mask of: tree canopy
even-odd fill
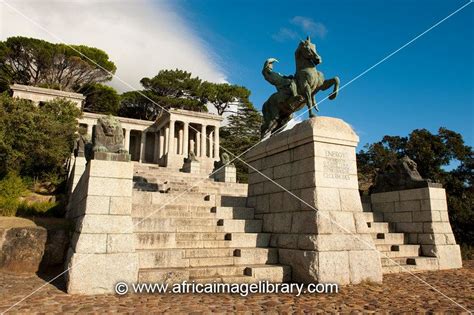
[[[248,149],[252,146],[260,141],[260,128],[262,121],[262,116],[249,101],[238,104],[237,114],[229,116],[229,124],[221,128],[220,129],[220,135],[221,151],[225,153],[225,149],[229,150],[232,154],[230,156],[231,160]],[[238,159],[233,162],[236,166],[237,170],[237,178],[239,182],[247,182],[248,176],[248,167]]]
[[[389,163],[406,155],[410,157],[417,163],[419,172],[422,177],[440,182],[446,190],[448,198],[448,204],[450,220],[457,240],[462,243],[472,245],[474,244],[474,198],[473,179],[474,155],[472,147],[465,145],[463,138],[460,134],[442,127],[436,135],[425,129],[415,129],[408,137],[390,136],[385,136],[381,141],[368,145],[358,153],[357,157],[360,185],[362,189],[367,189],[373,181],[377,170],[382,168]]]
[[[177,69],[175,70],[162,70],[155,76],[150,78],[146,77],[140,81],[145,90],[138,91],[132,91],[123,94],[119,114],[127,117],[152,120],[156,118],[159,114],[162,108],[167,109],[174,108],[202,112],[208,112],[207,104],[215,107],[219,116],[232,110],[230,104],[236,104],[247,101],[250,93],[246,88],[240,86],[223,83],[214,83],[202,80],[198,77],[195,77],[189,72]]]
[[[117,115],[120,107],[120,96],[114,88],[98,83],[93,84],[88,84],[81,88],[80,92],[84,94],[86,97],[84,106],[84,110],[90,112],[106,114]]]
[[[6,90],[10,84],[15,83],[71,91],[77,91],[86,84],[109,81],[116,70],[116,66],[105,52],[97,48],[80,45],[57,44],[38,39],[18,36],[8,38],[0,43],[0,90]]]
[[[0,94],[0,177],[9,172],[19,173],[20,175],[32,177],[41,177],[53,173],[58,175],[62,172],[64,163],[71,153],[74,140],[77,122],[80,112],[72,102],[59,99],[45,103],[41,106],[35,106],[31,101],[12,98],[4,94]]]

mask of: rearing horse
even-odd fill
[[[310,118],[315,116],[312,109],[319,110],[314,97],[317,92],[322,90],[326,90],[333,86],[333,92],[327,97],[331,100],[336,98],[339,87],[339,78],[337,77],[325,80],[323,74],[314,68],[323,61],[318,54],[315,46],[308,37],[305,41],[301,41],[295,52],[296,70],[295,76],[285,77],[274,71],[272,64],[277,59],[271,58],[267,60],[262,71],[266,80],[277,87],[277,92],[271,95],[267,101],[262,105],[262,110],[264,121],[261,127],[262,138],[268,134],[280,129],[292,118],[292,114],[307,105]],[[292,88],[291,84],[296,84],[296,91]]]
[[[298,94],[304,97],[306,105],[307,105],[310,118],[315,116],[312,111],[312,108],[315,107],[316,111],[320,111],[314,97],[317,92],[322,90],[326,90],[333,86],[333,92],[327,97],[331,100],[336,98],[338,92],[340,80],[337,76],[333,78],[325,80],[322,72],[316,70],[316,66],[322,62],[322,58],[317,53],[315,44],[311,43],[309,35],[306,40],[300,42],[298,47],[295,52],[296,71],[295,76],[296,85],[297,85]]]

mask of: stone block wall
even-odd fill
[[[406,242],[421,245],[421,255],[433,257],[437,257],[439,269],[461,268],[462,264],[459,245],[457,245],[450,225],[445,190],[437,187],[427,187],[423,188],[377,193],[371,194],[371,206],[373,213],[379,213],[383,217],[383,221],[389,222],[395,231],[405,233]]]
[[[248,205],[255,208],[256,217],[263,219],[263,232],[271,233],[271,246],[279,249],[279,262],[291,266],[293,282],[335,282],[340,284],[357,283],[366,280],[381,282],[382,278],[381,263],[362,213],[362,206],[358,190],[355,148],[358,142],[358,138],[349,125],[341,120],[327,117],[318,117],[300,123],[290,130],[282,132],[259,144],[246,155],[246,161],[255,169],[249,168],[249,191]],[[254,170],[262,172],[263,176]],[[268,180],[273,179],[277,184]]]
[[[73,234],[67,260],[67,267],[69,268],[67,289],[69,293],[93,294],[108,293],[113,293],[115,283],[119,281],[132,282],[137,280],[138,274],[138,258],[135,252],[135,241],[133,233],[133,225],[131,216],[133,164],[129,162],[123,162],[99,160],[90,160],[71,197],[67,216],[75,221],[75,230]]]

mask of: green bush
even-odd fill
[[[27,176],[42,180],[45,174],[52,173],[60,174],[64,172],[64,163],[71,154],[77,128],[77,122],[80,112],[73,103],[60,99],[56,99],[41,106],[36,106],[30,101],[13,98],[5,94],[0,95],[0,176],[13,171],[23,176]]]
[[[27,191],[27,186],[23,181],[17,174],[13,173],[8,173],[0,182],[0,216],[15,216],[20,203],[19,198],[24,195]]]

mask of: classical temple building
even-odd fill
[[[156,121],[150,121],[120,117],[116,117],[121,123],[124,134],[124,147],[130,152],[132,161],[143,163],[155,164],[175,170],[179,170],[183,167],[184,159],[188,157],[190,152],[194,153],[200,164],[201,173],[211,173],[214,166],[214,162],[219,160],[219,129],[223,118],[214,114],[175,109],[163,113]],[[31,100],[37,104],[59,98],[63,98],[73,102],[82,110],[85,98],[82,94],[15,84],[11,86],[13,97]],[[87,134],[92,137],[98,119],[104,115],[84,112],[79,120],[79,126],[87,130]]]

